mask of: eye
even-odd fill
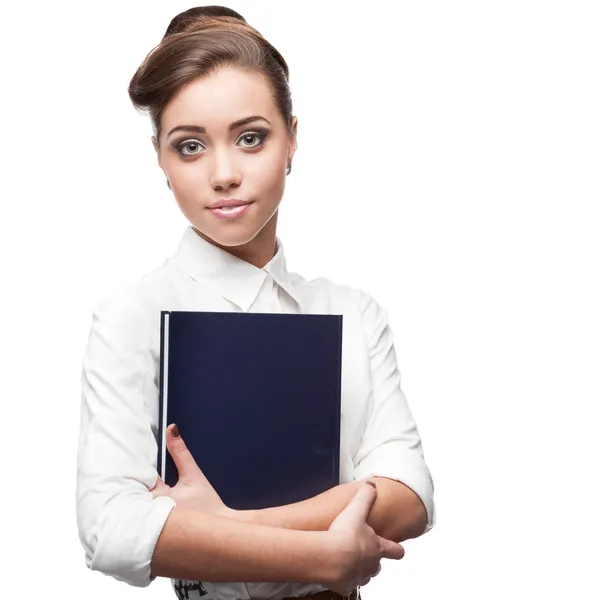
[[[258,142],[250,145],[244,145],[241,147],[250,148],[255,148],[263,144],[265,139],[266,139],[267,135],[266,133],[256,132],[245,132],[239,139],[239,141],[246,141],[250,140],[250,144],[254,138],[254,140],[258,140]]]
[[[176,148],[179,153],[184,156],[191,156],[195,155],[199,153],[199,149],[202,147],[201,143],[197,140],[193,139],[189,139],[184,141],[180,144]],[[187,148],[192,152],[183,152],[182,149]]]

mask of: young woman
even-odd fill
[[[433,481],[424,460],[419,433],[401,388],[392,336],[385,310],[365,291],[322,278],[309,281],[287,270],[282,242],[276,234],[278,211],[296,148],[297,119],[292,113],[287,65],[280,53],[237,13],[224,7],[198,7],[179,14],[171,22],[160,44],[150,52],[129,83],[129,94],[135,107],[149,111],[158,163],[181,211],[189,222],[176,253],[137,282],[104,299],[95,309],[83,362],[81,428],[78,459],[77,510],[79,531],[88,566],[135,586],[147,586],[158,576],[169,577],[179,597],[213,600],[264,598],[361,598],[358,588],[379,572],[381,558],[401,559],[405,551],[398,542],[419,536],[434,527]],[[167,429],[167,446],[180,475],[174,488],[163,483],[156,471],[158,416],[159,327],[161,310],[191,310],[344,314],[340,485],[304,502],[256,511],[237,511],[225,506],[189,453],[174,423]]]

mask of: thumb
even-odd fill
[[[382,553],[382,558],[394,559],[397,560],[403,558],[405,553],[404,547],[400,544],[388,539],[379,536],[380,546]]]
[[[188,482],[201,475],[201,472],[188,448],[180,435],[176,424],[172,424],[167,430],[168,434],[166,438],[166,445],[177,469],[179,480],[186,479]]]
[[[377,496],[377,489],[374,482],[366,482],[358,488],[358,490],[344,511],[347,517],[354,521],[367,521],[370,510]]]

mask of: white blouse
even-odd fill
[[[175,502],[171,497],[152,498],[151,491],[157,480],[158,389],[160,326],[160,310],[275,312],[276,313],[343,314],[340,480],[341,484],[377,475],[395,479],[410,487],[423,501],[428,516],[427,533],[435,524],[432,476],[425,462],[419,433],[401,386],[392,333],[386,312],[371,296],[359,289],[320,278],[308,281],[296,273],[287,272],[282,241],[277,237],[277,253],[262,270],[206,241],[188,225],[176,253],[151,272],[103,300],[95,307],[82,365],[82,397],[77,469],[77,519],[80,540],[85,550],[87,566],[135,586],[146,587],[155,579],[150,574],[154,546]],[[308,595],[326,589],[320,584],[266,582],[234,583],[170,580],[179,596],[205,599],[243,599]]]

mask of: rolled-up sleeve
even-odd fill
[[[371,295],[361,291],[361,316],[368,347],[372,388],[367,424],[359,447],[354,459],[355,470],[353,478],[357,481],[373,476],[381,476],[399,481],[413,490],[424,504],[427,514],[427,525],[423,533],[430,531],[436,523],[434,499],[434,485],[430,471],[425,461],[420,435],[405,395],[401,388],[401,375],[398,367],[392,331],[388,321],[388,314]]]
[[[80,431],[77,462],[77,521],[79,537],[86,554],[86,565],[92,570],[97,570],[133,586],[146,587],[156,578],[150,576],[152,555],[158,538],[175,502],[167,497],[153,498],[150,490],[156,483],[157,444],[152,429],[149,409],[150,402],[157,403],[157,389],[150,371],[148,348],[150,329],[148,321],[134,296],[122,293],[104,300],[96,306],[82,364],[82,393]]]

